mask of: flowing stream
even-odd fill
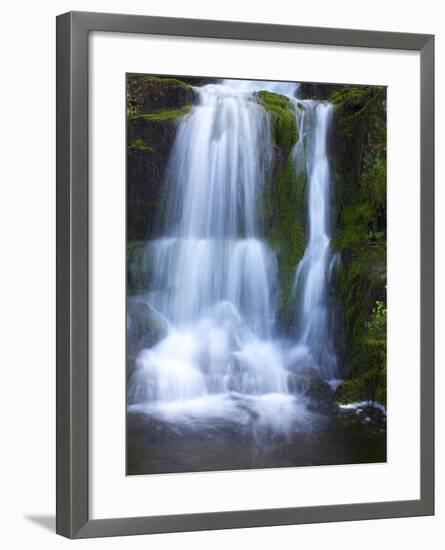
[[[332,106],[326,102],[304,101],[304,108],[299,127],[301,138],[293,151],[297,170],[303,170],[305,157],[308,177],[308,237],[304,255],[297,268],[294,284],[294,295],[298,297],[297,320],[297,340],[300,347],[310,355],[310,359],[318,368],[323,377],[328,380],[335,380],[339,374],[333,340],[334,329],[333,324],[333,312],[329,307],[329,292],[333,267],[338,260],[338,255],[332,254],[330,249],[331,233],[331,178],[327,150],[327,138],[332,116]],[[306,155],[303,147],[307,149]]]
[[[298,84],[258,83],[228,80],[198,88],[199,101],[180,123],[170,161],[168,184],[167,228],[160,238],[150,243],[155,269],[153,286],[142,298],[169,324],[166,336],[156,346],[141,350],[137,358],[137,368],[130,381],[128,390],[129,412],[147,416],[157,422],[196,437],[213,434],[213,442],[235,432],[255,442],[272,435],[288,442],[297,435],[304,438],[320,424],[320,414],[310,407],[303,387],[297,383],[299,373],[312,369],[327,382],[339,376],[332,335],[333,331],[328,293],[330,273],[335,260],[330,251],[330,207],[331,182],[326,146],[332,109],[326,102],[301,101],[302,108],[295,109],[300,137],[292,152],[297,170],[306,170],[308,175],[308,239],[304,256],[295,270],[295,336],[292,341],[280,334],[277,325],[277,309],[279,301],[278,264],[276,256],[262,236],[259,224],[258,201],[272,166],[273,154],[268,115],[254,94],[256,90],[268,88],[294,98]],[[163,466],[168,471],[175,471],[175,466]]]

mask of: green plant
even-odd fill
[[[385,304],[381,300],[377,300],[374,305],[370,319],[365,323],[366,328],[373,334],[386,329],[387,311]]]

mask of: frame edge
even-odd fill
[[[56,199],[56,397],[56,533],[69,537],[71,533],[70,495],[71,491],[71,470],[72,466],[70,458],[71,447],[70,434],[70,378],[69,374],[70,362],[69,352],[70,346],[70,212],[70,173],[71,169],[70,154],[70,121],[71,69],[70,65],[71,35],[71,17],[69,13],[56,17]]]
[[[430,515],[434,515],[435,507],[435,498],[434,483],[435,478],[434,435],[435,414],[434,407],[434,307],[435,284],[434,277],[434,159],[435,155],[434,146],[435,141],[434,116],[434,36],[430,36],[420,51],[420,93],[421,97],[420,130],[420,171],[421,253],[420,270],[421,302],[420,339],[421,343],[420,358],[420,366],[421,448],[420,465],[421,475],[420,492],[422,501],[429,511]]]
[[[72,12],[57,16],[56,21],[56,232],[56,396],[56,533],[71,539],[88,520],[88,179],[88,49],[87,30],[79,25]]]

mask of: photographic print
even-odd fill
[[[130,73],[126,75],[127,307],[126,383],[127,405],[127,475],[386,462],[386,88],[382,86],[248,80]]]

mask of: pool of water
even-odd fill
[[[332,406],[317,406],[312,403],[286,402],[272,403],[273,398],[261,402],[245,401],[236,395],[215,403],[211,413],[200,415],[199,402],[160,410],[129,407],[127,418],[127,475],[254,469],[370,463],[386,462],[386,417],[383,411],[368,405],[343,410]],[[211,409],[207,402],[203,407],[207,412]]]

